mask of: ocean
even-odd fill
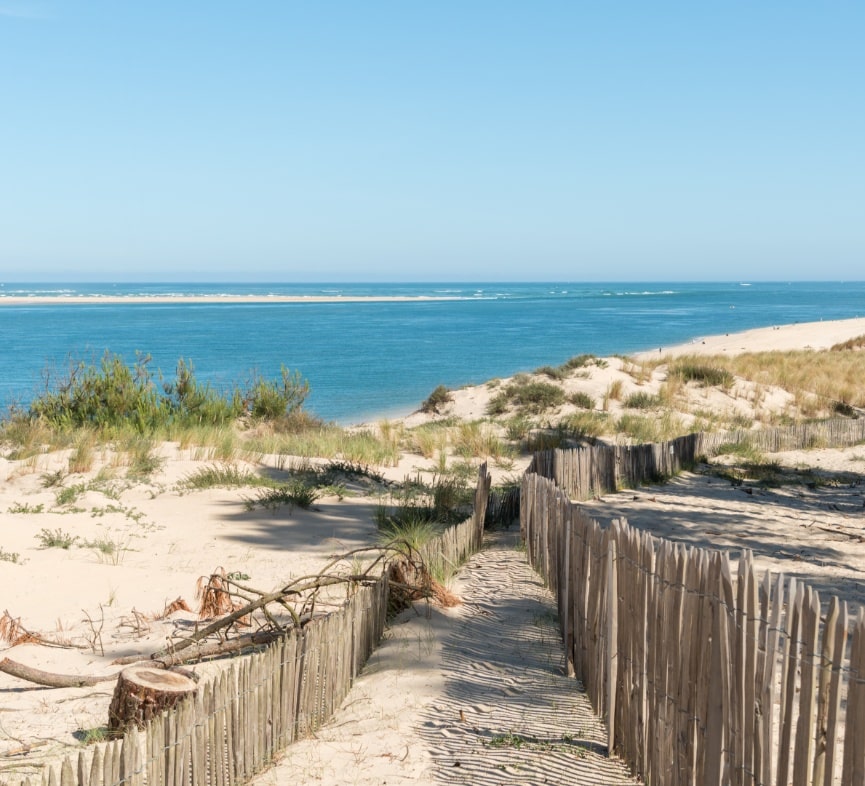
[[[282,365],[301,372],[312,388],[306,407],[322,418],[345,424],[409,414],[440,384],[454,388],[562,362],[577,354],[613,355],[664,347],[707,336],[778,324],[850,318],[865,315],[865,282],[771,283],[636,283],[278,284],[0,284],[0,407],[26,403],[43,388],[46,372],[56,377],[73,360],[96,360],[107,350],[133,363],[137,352],[152,355],[152,366],[172,378],[178,358],[193,362],[197,376],[219,387],[244,382],[252,371],[277,379]],[[183,295],[326,296],[336,302],[184,303]],[[121,298],[121,302],[65,304],[49,302],[60,295]],[[2,304],[4,297],[49,298],[48,304]],[[337,302],[353,296],[423,298],[391,301]],[[132,297],[170,296],[171,302],[133,303]]]

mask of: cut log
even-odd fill
[[[119,675],[109,710],[108,727],[111,732],[122,733],[132,726],[143,728],[147,721],[178,704],[184,697],[195,693],[196,683],[188,677],[176,672],[163,670],[145,663],[131,666],[123,670]]]

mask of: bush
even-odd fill
[[[518,407],[528,412],[537,413],[542,412],[553,407],[559,406],[565,402],[565,393],[561,387],[551,383],[540,381],[534,381],[523,375],[514,378],[512,382],[489,401],[486,412],[491,415],[503,414],[509,405]]]
[[[291,419],[299,414],[309,392],[309,384],[296,373],[281,367],[281,380],[273,381],[254,374],[245,389],[235,386],[223,393],[196,379],[192,364],[182,359],[178,361],[174,380],[162,383],[150,368],[151,356],[137,353],[133,366],[126,365],[120,356],[106,352],[98,363],[71,361],[66,374],[54,382],[49,373],[45,373],[45,391],[32,401],[28,410],[14,410],[4,428],[5,433],[24,432],[23,425],[39,423],[59,432],[87,428],[101,433],[132,430],[145,435],[167,427],[221,426],[247,415],[257,420]]]
[[[567,370],[562,367],[554,367],[547,365],[536,369],[534,373],[537,375],[543,375],[555,380],[563,380],[567,375]]]
[[[421,405],[421,411],[425,413],[434,414],[440,413],[442,407],[453,400],[451,393],[448,388],[443,385],[438,385],[432,392],[426,400]]]

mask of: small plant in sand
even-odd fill
[[[130,551],[128,540],[114,539],[108,535],[90,540],[82,540],[79,545],[84,548],[92,549],[96,554],[100,561],[106,564],[117,565],[121,564],[127,552]]]
[[[572,371],[594,365],[600,368],[605,368],[608,362],[591,354],[582,354],[572,357],[560,366],[563,370]]]
[[[17,564],[20,558],[20,554],[17,552],[13,552],[7,551],[0,545],[0,561],[2,561]]]
[[[509,407],[514,407],[520,412],[527,414],[537,414],[562,405],[565,401],[565,393],[561,386],[543,381],[534,381],[526,375],[516,375],[513,380],[488,401],[487,414],[494,415],[500,415],[505,413]]]
[[[67,550],[73,546],[78,539],[78,536],[73,535],[58,528],[51,530],[44,527],[36,537],[39,541],[42,548],[59,548]]]
[[[536,429],[527,434],[523,444],[525,452],[532,453],[568,447],[568,433],[560,429]]]
[[[421,411],[430,414],[439,414],[448,403],[453,401],[453,397],[449,389],[443,385],[438,385],[421,405]]]
[[[657,408],[661,403],[659,397],[648,393],[644,391],[637,391],[627,396],[622,403],[625,408],[632,409],[650,409]]]
[[[686,382],[694,382],[701,386],[727,388],[731,387],[734,381],[734,377],[727,369],[716,366],[692,362],[681,361],[671,366],[669,372],[670,376],[677,376]]]
[[[89,472],[93,467],[95,460],[95,449],[96,439],[94,434],[89,430],[84,430],[76,435],[75,445],[73,450],[69,457],[68,462],[69,472],[73,474]]]
[[[241,488],[259,486],[272,486],[274,482],[269,479],[238,468],[236,464],[218,463],[203,467],[188,475],[177,484],[178,488],[182,490],[202,490],[212,488]]]
[[[246,500],[247,507],[251,509],[260,506],[270,511],[274,511],[282,507],[288,507],[290,512],[294,508],[309,509],[321,494],[320,489],[306,483],[302,480],[294,478],[287,483],[261,490],[255,499]]]
[[[425,458],[432,458],[438,452],[447,451],[448,433],[447,428],[443,428],[435,424],[426,424],[413,429],[408,433],[412,448]]]
[[[564,380],[568,375],[568,369],[561,366],[557,367],[547,365],[537,368],[533,373],[536,375],[549,377],[551,379],[559,381]]]
[[[577,391],[572,393],[568,397],[568,402],[579,408],[590,410],[594,409],[595,401],[589,394],[583,391]]]
[[[562,418],[559,423],[559,428],[573,438],[593,440],[608,432],[609,426],[609,417],[606,412],[588,411],[573,413]]]
[[[458,456],[465,458],[478,458],[491,457],[496,458],[505,454],[507,449],[489,424],[485,424],[477,421],[461,422],[457,427],[453,439],[453,447]]]
[[[533,421],[524,415],[515,415],[507,420],[505,424],[505,429],[506,437],[513,442],[518,442],[524,439],[535,425]]]
[[[380,531],[391,533],[399,531],[402,526],[414,528],[424,521],[438,530],[445,526],[463,521],[470,511],[472,500],[472,490],[461,476],[454,474],[444,476],[437,476],[428,484],[419,475],[412,479],[406,479],[400,487],[392,492],[389,504],[382,501],[375,515],[375,520]]]
[[[38,514],[44,512],[44,503],[39,503],[31,506],[29,503],[15,503],[9,507],[7,512],[11,514]]]
[[[44,473],[41,477],[42,486],[45,488],[53,488],[61,485],[67,474],[61,469],[48,473]]]
[[[74,504],[87,489],[87,484],[80,483],[59,489],[55,495],[56,504],[61,507]]]

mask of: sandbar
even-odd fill
[[[24,296],[0,296],[0,306],[42,305],[145,304],[215,304],[219,303],[236,304],[299,303],[337,303],[441,301],[462,299],[452,296],[406,296],[314,295],[147,295],[113,296],[88,295]]]

